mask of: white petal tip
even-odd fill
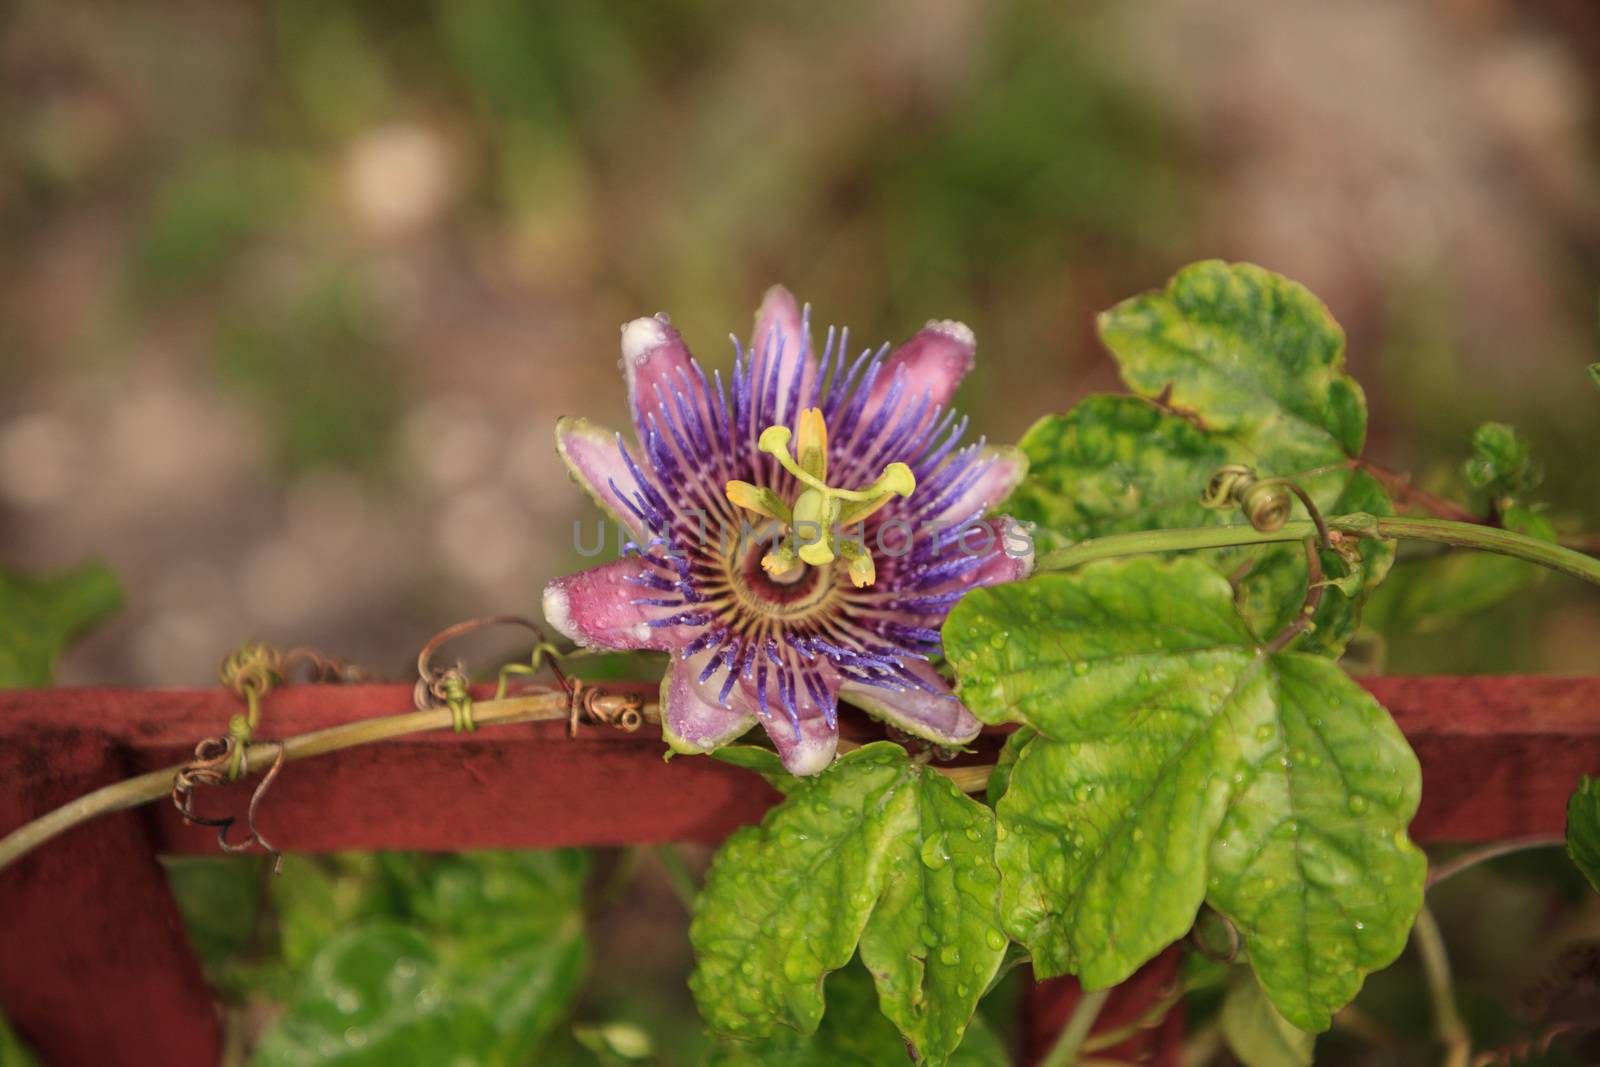
[[[929,320],[925,328],[941,333],[968,347],[975,347],[975,333],[965,324],[956,320]]]
[[[792,775],[799,777],[811,776],[824,770],[833,762],[837,746],[837,734],[830,732],[823,737],[805,736],[798,744],[779,750],[785,767]]]
[[[623,357],[630,364],[639,364],[648,353],[664,344],[667,339],[666,326],[661,316],[637,318],[623,326],[621,344]]]
[[[551,582],[545,587],[542,603],[543,615],[550,626],[570,639],[583,644],[581,637],[574,626],[567,592],[556,582]]]

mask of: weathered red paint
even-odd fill
[[[703,758],[660,759],[664,749],[650,728],[630,736],[592,725],[570,740],[562,723],[486,727],[473,735],[430,733],[290,764],[262,806],[261,830],[286,851],[387,848],[447,850],[721,840],[731,829],[759,818],[777,795],[754,776]],[[152,852],[212,852],[215,831],[184,825],[169,803],[161,802],[71,831],[0,876],[0,1002],[50,1063],[215,1062],[218,1028]],[[1413,832],[1420,841],[1480,841],[1562,829],[1566,798],[1580,774],[1600,772],[1600,677],[1486,677],[1478,678],[1372,678],[1364,683],[1392,712],[1421,759],[1426,789]],[[199,738],[222,733],[239,702],[223,690],[64,690],[0,692],[0,834],[111,778],[181,762]],[[290,686],[267,697],[262,735],[289,735],[410,707],[409,686]],[[201,797],[202,811],[241,812],[247,793],[238,785]],[[1046,983],[1033,1004],[1034,1019],[1053,1020],[1063,984]],[[869,737],[872,729],[857,719],[849,732]]]

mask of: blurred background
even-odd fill
[[[980,365],[961,398],[980,432],[1014,441],[1035,417],[1117,384],[1093,334],[1092,313],[1207,255],[1255,261],[1308,284],[1342,321],[1373,411],[1371,455],[1447,489],[1475,425],[1491,417],[1518,424],[1550,469],[1544,495],[1573,526],[1600,524],[1600,418],[1582,367],[1596,358],[1600,252],[1600,9],[1588,2],[1350,2],[1325,11],[1258,0],[1221,5],[1175,0],[1103,4],[904,2],[864,5],[456,2],[335,3],[294,0],[274,5],[21,3],[6,5],[0,82],[0,562],[34,572],[102,558],[124,585],[126,609],[62,664],[63,683],[205,684],[223,653],[248,637],[309,644],[402,677],[413,650],[442,624],[470,614],[535,610],[542,582],[577,565],[570,522],[587,513],[551,445],[554,417],[574,412],[624,426],[617,325],[665,309],[711,365],[730,362],[729,330],[746,337],[760,292],[780,280],[863,342],[902,338],[930,317],[960,317],[978,332]],[[1391,668],[1463,671],[1591,668],[1600,610],[1556,582],[1461,634],[1392,641]]]
[[[589,511],[554,454],[553,420],[569,412],[624,426],[617,326],[664,309],[710,365],[725,365],[765,286],[780,280],[863,342],[902,338],[930,317],[964,319],[979,335],[979,367],[960,399],[991,439],[1015,440],[1036,417],[1117,385],[1093,332],[1093,313],[1209,255],[1254,261],[1306,283],[1341,320],[1372,410],[1371,457],[1432,489],[1456,492],[1472,429],[1490,418],[1518,425],[1549,470],[1541,497],[1564,532],[1600,529],[1600,401],[1583,377],[1600,335],[1600,7],[1587,0],[1356,0],[1322,7],[1265,0],[1127,0],[1123,4],[901,0],[864,6],[487,0],[122,5],[21,0],[0,12],[0,567],[38,574],[102,559],[123,586],[125,608],[61,662],[62,684],[210,685],[222,655],[248,638],[312,646],[399,678],[426,637],[462,616],[535,611],[544,580],[577,567],[570,524]],[[1600,602],[1559,580],[1438,633],[1390,633],[1388,669],[1413,672],[1594,671]],[[1571,881],[1534,872],[1527,879],[1458,885],[1440,909],[1496,1004],[1503,984],[1532,978],[1525,949],[1556,907],[1564,923],[1588,930]],[[682,973],[682,915],[651,926],[649,901],[600,937],[660,948],[665,973]],[[1373,1013],[1404,1019],[1417,983],[1401,968]],[[1526,923],[1479,922],[1485,899]]]

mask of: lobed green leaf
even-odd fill
[[[972,1014],[1007,945],[996,912],[999,876],[993,860],[993,815],[894,744],[875,743],[849,753],[816,777],[795,781],[786,799],[760,825],[735,833],[718,853],[698,902],[690,934],[699,958],[690,986],[712,1031],[743,1041],[772,1040],[786,1029],[805,1036],[815,1031],[824,1012],[823,981],[859,951],[878,987],[881,1007],[924,1063],[943,1064],[959,1045]]]
[[[1009,932],[1030,949],[1039,974],[1075,973],[1091,988],[1115,984],[1188,930],[1204,901],[1231,918],[1244,939],[1258,976],[1280,1012],[1304,1030],[1325,1030],[1333,1012],[1353,998],[1366,972],[1385,965],[1400,952],[1420,903],[1426,862],[1404,834],[1419,799],[1420,774],[1414,755],[1381,706],[1326,659],[1297,653],[1262,654],[1235,616],[1228,582],[1197,560],[1110,561],[969,594],[952,613],[944,630],[946,653],[959,672],[961,697],[981,720],[1022,722],[1041,734],[1021,747],[996,810],[1002,917]],[[1028,622],[1050,618],[1047,630]]]

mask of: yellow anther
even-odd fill
[[[863,551],[848,561],[848,574],[854,586],[860,588],[871,586],[875,580],[875,566],[870,552]]]
[[[788,548],[780,548],[763,557],[760,564],[772,580],[781,583],[787,583],[797,578],[806,565]]]
[[[800,416],[796,446],[800,467],[819,481],[825,482],[827,477],[827,427],[821,409],[813,407],[804,410]]]
[[[732,480],[725,485],[725,495],[735,506],[755,513],[763,517],[778,519],[786,523],[790,520],[790,509],[773,490],[742,481]]]

